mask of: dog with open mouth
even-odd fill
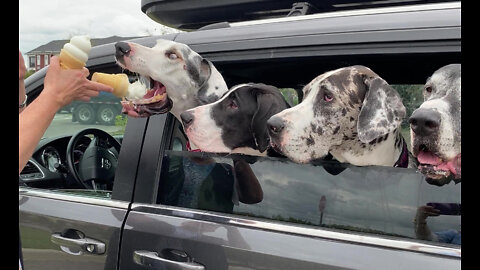
[[[139,75],[139,81],[132,83],[138,87],[142,87],[148,89],[143,97],[135,100],[125,100],[121,101],[123,108],[122,112],[133,117],[148,117],[155,114],[170,112],[179,120],[182,112],[191,108],[216,101],[227,92],[228,88],[222,76],[211,62],[203,58],[184,44],[168,40],[158,39],[156,45],[151,48],[131,42],[117,42],[115,46],[116,50],[115,57],[118,65]]]
[[[457,183],[461,181],[461,71],[461,64],[451,64],[442,67],[433,73],[427,80],[423,91],[424,101],[419,108],[414,111],[409,119],[411,131],[412,153],[417,157],[419,164],[418,170],[424,174],[428,182],[440,186],[449,183],[452,179]]]

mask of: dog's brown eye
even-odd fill
[[[431,93],[433,90],[434,89],[430,86],[426,86],[425,89],[425,90],[427,93]]]
[[[235,100],[232,99],[229,104],[229,108],[234,109],[238,109],[238,106]]]
[[[167,56],[170,60],[174,60],[178,59],[178,57],[176,53],[172,52],[168,53],[167,52]]]
[[[329,94],[324,94],[324,98],[323,99],[327,102],[329,102],[333,100],[333,96]]]

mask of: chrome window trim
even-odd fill
[[[376,237],[371,235],[350,233],[346,233],[328,230],[321,228],[311,228],[300,226],[290,225],[283,223],[272,221],[265,221],[253,218],[244,218],[239,215],[229,214],[193,209],[162,205],[154,205],[138,203],[132,203],[132,211],[144,212],[184,218],[189,218],[204,221],[222,223],[227,225],[240,226],[253,229],[265,230],[270,231],[317,238],[363,245],[381,248],[385,248],[415,252],[461,259],[461,248],[456,248],[444,246],[428,244],[421,242],[399,239],[392,239],[384,237]]]
[[[358,16],[394,13],[406,12],[427,11],[435,10],[452,9],[456,9],[461,8],[461,1],[453,2],[431,4],[406,5],[404,6],[394,7],[372,8],[355,10],[339,11],[320,13],[307,15],[287,17],[277,18],[273,18],[256,20],[241,22],[230,23],[230,27],[246,26],[262,24],[285,22],[296,21],[308,20],[313,19],[319,19],[339,17]]]
[[[61,194],[61,191],[45,190],[38,189],[26,187],[19,187],[19,197],[26,196],[39,197],[49,199],[86,204],[109,207],[112,208],[125,209],[129,209],[129,202],[114,200],[74,195],[66,193]]]

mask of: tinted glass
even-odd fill
[[[301,226],[319,226],[330,229],[412,239],[432,240],[423,233],[416,234],[414,220],[418,211],[424,211],[420,207],[432,202],[460,204],[461,199],[460,184],[451,183],[440,187],[427,183],[424,177],[414,169],[395,168],[376,166],[358,167],[333,161],[320,161],[304,165],[294,163],[285,158],[268,157],[264,158],[236,155],[221,156],[207,153],[197,153],[181,151],[186,140],[178,124],[171,145],[173,150],[167,151],[164,157],[158,203],[189,208],[236,214],[245,216],[285,222]],[[427,217],[427,227],[430,231],[439,235],[435,242],[452,242],[452,238],[440,240],[442,232],[454,233],[453,238],[461,231],[460,213]],[[240,197],[241,182],[258,182],[264,197],[257,203],[242,203]],[[233,169],[235,159],[237,166],[248,166],[253,173],[253,180],[245,177],[235,177]],[[259,192],[252,187],[245,189],[254,196]]]

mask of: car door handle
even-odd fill
[[[51,234],[51,242],[52,242],[60,246],[73,247],[80,248],[81,250],[90,254],[95,254],[99,255],[105,253],[105,244],[97,240],[92,239],[84,237],[78,239],[66,237],[58,233]]]
[[[134,251],[133,259],[135,263],[140,265],[145,266],[151,269],[179,270],[203,270],[206,268],[204,266],[198,263],[193,261],[193,259],[184,252],[175,250],[167,249],[166,252],[174,254],[178,257],[179,260],[175,259],[169,259],[159,256],[157,252],[155,252],[140,250]],[[173,257],[172,255],[167,257]]]

